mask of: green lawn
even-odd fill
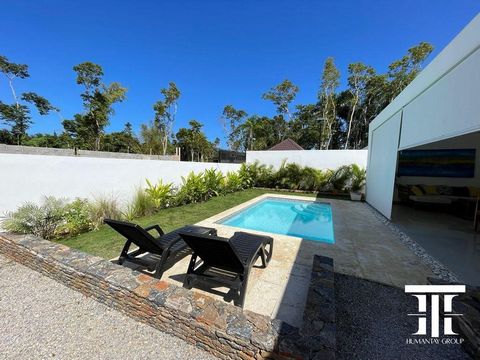
[[[174,208],[164,209],[154,215],[137,219],[134,221],[143,226],[154,224],[159,224],[165,232],[167,232],[186,225],[196,223],[237,205],[263,194],[268,193],[278,193],[294,195],[290,192],[285,192],[272,190],[254,189],[247,190],[238,192],[224,196],[215,197],[206,202],[200,203],[190,204]],[[110,228],[104,224],[99,230],[86,233],[70,238],[57,240],[57,242],[82,251],[109,259],[118,256],[124,243],[124,239]],[[297,194],[304,196],[315,196],[315,194]]]

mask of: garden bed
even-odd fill
[[[144,226],[155,224],[159,224],[166,233],[186,225],[194,224],[223,211],[266,193],[280,193],[288,194],[289,192],[272,189],[248,189],[246,190],[237,192],[223,196],[212,198],[206,202],[190,204],[161,210],[156,214],[135,219],[134,222]],[[56,240],[57,242],[82,251],[108,259],[111,259],[119,255],[124,243],[124,239],[117,233],[107,226],[103,225],[98,230],[85,233],[73,237]],[[304,195],[315,197],[316,193],[309,193]]]

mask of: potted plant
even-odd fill
[[[352,201],[361,201],[363,195],[362,190],[365,184],[366,176],[366,170],[360,167],[356,164],[352,164],[350,174],[351,172],[350,189],[350,197]]]

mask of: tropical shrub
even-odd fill
[[[357,164],[351,164],[350,167],[351,176],[350,183],[350,191],[354,192],[358,192],[362,189],[365,184],[366,178],[366,171],[364,168],[360,168]]]
[[[152,184],[147,178],[147,187],[145,190],[145,192],[148,196],[153,204],[154,208],[158,210],[169,206],[172,196],[172,189],[173,185],[172,183],[164,184],[161,178],[157,184]]]
[[[238,174],[240,177],[242,184],[242,188],[245,189],[253,187],[255,185],[258,171],[257,166],[258,166],[258,162],[254,162],[256,163],[250,164],[242,163],[240,168],[238,172]]]
[[[180,205],[199,202],[205,199],[208,192],[203,178],[203,173],[195,174],[192,170],[187,177],[182,177],[182,184],[180,188],[175,197],[175,201],[177,205]]]
[[[351,169],[349,165],[341,166],[331,173],[326,184],[326,188],[331,191],[338,192],[344,192],[346,189],[351,177]]]
[[[126,210],[122,215],[128,220],[132,220],[136,218],[144,216],[151,215],[156,212],[157,208],[155,203],[151,196],[147,192],[147,191],[141,188],[137,188],[135,192],[134,196],[131,202],[127,205]]]
[[[215,169],[211,168],[213,169],[208,169],[204,171],[203,175],[203,180],[206,193],[205,194],[205,200],[206,200],[212,197],[221,195],[223,190],[224,178],[223,174]]]
[[[285,160],[275,174],[276,186],[280,188],[295,190],[298,190],[300,186],[300,182],[302,181],[303,170],[301,166],[294,163],[290,163],[286,164]]]
[[[236,172],[227,172],[224,183],[224,192],[226,193],[230,193],[238,191],[243,189],[243,185],[241,176]]]
[[[93,226],[90,211],[90,205],[87,199],[81,199],[77,198],[72,202],[66,205],[63,210],[63,221],[56,231],[56,235],[64,235],[73,236],[85,232],[92,230]]]
[[[275,172],[272,166],[267,167],[263,164],[256,167],[256,173],[255,186],[262,187],[275,187]]]
[[[7,219],[4,220],[2,226],[8,231],[17,233],[30,234],[41,237],[45,239],[50,239],[54,238],[58,227],[61,225],[64,220],[64,214],[66,205],[64,200],[53,197],[46,197],[41,205],[37,205],[33,203],[28,202],[18,208],[15,212],[9,213]]]
[[[104,219],[108,218],[109,219],[119,220],[123,218],[123,214],[120,207],[118,202],[116,198],[110,197],[99,197],[94,200],[89,206],[90,214],[90,218],[94,229],[98,229],[103,223]]]
[[[302,169],[300,181],[298,183],[298,189],[307,191],[308,190],[318,190],[322,182],[323,176],[323,171],[309,167],[305,167]]]

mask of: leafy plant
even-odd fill
[[[255,186],[262,187],[274,187],[275,185],[275,172],[272,166],[267,167],[263,164],[261,165],[257,165],[256,167],[256,171]]]
[[[234,172],[227,172],[226,177],[225,175],[224,189],[225,193],[230,193],[244,189],[243,188],[242,179],[240,175],[238,173]]]
[[[341,166],[331,173],[330,177],[328,179],[327,186],[330,190],[338,192],[343,192],[346,188],[351,176],[351,171],[350,166],[345,165]]]
[[[240,177],[242,182],[242,186],[244,189],[253,187],[255,184],[258,172],[257,170],[258,162],[254,162],[256,163],[250,164],[242,163],[238,173]]]
[[[163,184],[161,178],[157,184],[153,184],[146,178],[147,186],[144,192],[148,195],[156,210],[159,210],[168,206],[170,201],[172,197],[172,189],[173,183]]]
[[[7,219],[3,221],[3,227],[8,231],[17,233],[30,234],[41,237],[45,239],[51,239],[55,237],[57,228],[61,225],[64,220],[65,202],[63,199],[58,199],[54,197],[46,197],[40,206],[30,202],[28,202],[19,207],[16,211],[9,214]]]
[[[73,236],[85,232],[92,230],[93,226],[90,214],[90,205],[87,199],[78,199],[78,198],[65,206],[63,215],[64,221],[58,228],[56,232],[58,236],[59,235],[64,235]]]
[[[132,220],[139,217],[150,215],[156,212],[157,209],[151,197],[147,194],[145,190],[140,187],[136,189],[133,199],[127,206],[126,211],[122,215],[128,220]]]
[[[205,200],[212,197],[221,195],[223,188],[224,177],[222,173],[213,168],[212,169],[208,169],[204,171],[203,176],[203,180],[206,192],[205,196]]]
[[[366,178],[366,171],[364,168],[360,168],[357,164],[352,164],[350,167],[351,176],[350,191],[354,192],[358,192],[362,189],[365,184]]]
[[[300,188],[300,183],[302,180],[303,170],[301,166],[295,163],[291,163],[287,164],[284,160],[282,164],[276,174],[276,185],[281,188],[296,190]]]
[[[103,223],[103,221],[105,218],[118,220],[122,218],[122,212],[118,203],[117,199],[110,197],[99,197],[92,202],[89,208],[90,212],[90,218],[94,229],[98,229]]]
[[[195,174],[192,170],[187,177],[182,177],[182,184],[180,190],[177,192],[176,199],[177,204],[180,205],[199,202],[206,198],[207,190],[205,183],[203,179],[203,173]]]
[[[323,174],[321,170],[316,169],[309,167],[304,167],[301,174],[301,178],[298,184],[298,189],[303,190],[316,190],[319,188],[320,182],[321,184]]]

